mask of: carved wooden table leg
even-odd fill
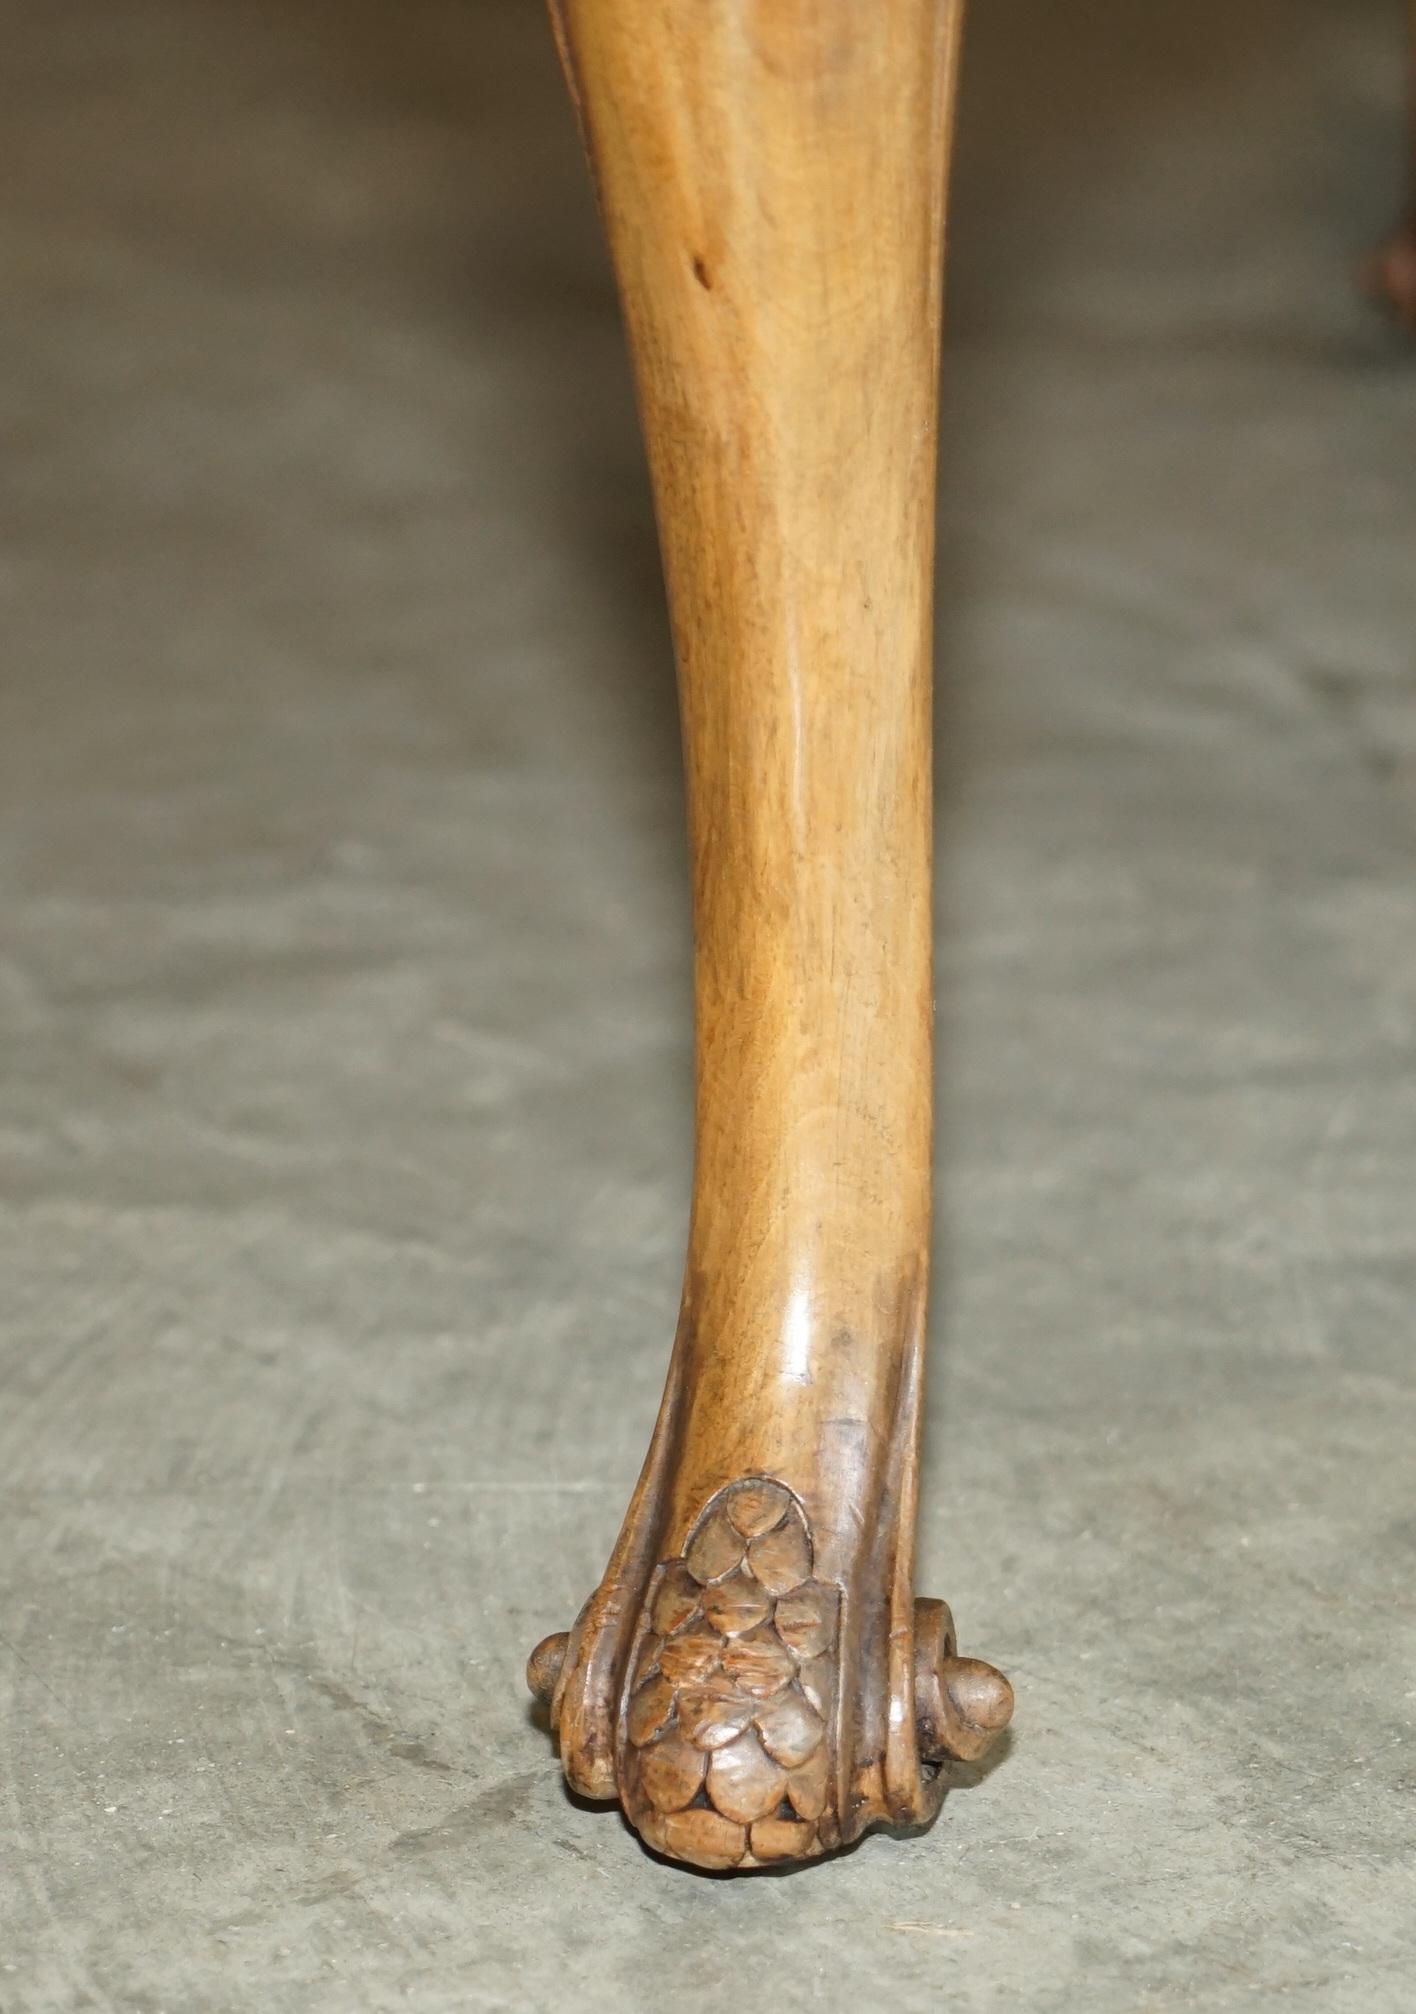
[[[931,577],[941,225],[959,12],[946,0],[563,0],[557,26],[594,169],[625,307],[653,476],[679,665],[693,858],[697,1018],[696,1171],[683,1308],[659,1422],[612,1561],[573,1630],[533,1652],[528,1679],[550,1703],[567,1779],[589,1797],[617,1797],[651,1847],[704,1868],[748,1867],[809,1858],[880,1822],[921,1823],[937,1810],[943,1755],[976,1755],[1008,1720],[1013,1696],[993,1667],[958,1658],[944,1604],[913,1602],[912,1569],[931,1183]]]

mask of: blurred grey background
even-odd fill
[[[1401,199],[1401,0],[986,0],[970,26],[955,195],[941,479],[939,1261],[920,1581],[1019,1685],[1016,1737],[998,1768],[960,1781],[936,1829],[782,1879],[709,1880],[653,1863],[615,1816],[572,1805],[521,1688],[526,1648],[570,1617],[601,1569],[650,1428],[674,1318],[689,1169],[688,943],[675,711],[652,523],[612,292],[544,21],[530,0],[7,0],[0,186],[0,726],[1,1297],[0,2008],[7,2014],[346,2014],[564,2008],[1016,2010],[1406,2010],[1412,1985],[1416,1195],[1416,356],[1349,291],[1349,266]]]

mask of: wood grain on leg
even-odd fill
[[[532,1686],[550,1697],[566,1775],[584,1794],[617,1797],[653,1847],[703,1867],[752,1866],[808,1858],[882,1821],[921,1822],[938,1804],[937,1757],[977,1750],[1012,1708],[1002,1676],[954,1657],[952,1633],[928,1607],[927,1729],[918,1723],[912,1564],[931,1185],[931,586],[942,214],[959,14],[952,0],[563,0],[556,20],[621,287],[652,471],[679,670],[693,863],[697,1063],[695,1184],[682,1313],[661,1415],[614,1557],[573,1632],[534,1653]]]

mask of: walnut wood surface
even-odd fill
[[[556,19],[622,294],[651,466],[679,670],[693,866],[697,1067],[695,1180],[682,1313],[659,1423],[612,1562],[573,1632],[533,1654],[532,1687],[550,1696],[566,1777],[583,1794],[619,1798],[651,1846],[699,1866],[743,1866],[807,1858],[879,1821],[920,1822],[938,1807],[937,1756],[971,1751],[1011,1710],[1006,1680],[978,1665],[962,1708],[936,1671],[923,1741],[917,1723],[912,1563],[931,1184],[931,593],[942,221],[959,11],[949,0],[564,0]],[[935,1664],[953,1656],[952,1631],[933,1627]]]

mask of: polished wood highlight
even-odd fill
[[[993,1668],[957,1658],[943,1604],[914,1604],[912,1574],[930,1228],[932,987],[931,628],[936,388],[944,195],[959,23],[956,0],[562,0],[554,15],[622,294],[652,475],[678,663],[693,864],[697,1153],[682,1311],[659,1421],[611,1563],[572,1631],[537,1647],[527,1676],[550,1707],[568,1782],[587,1796],[619,1799],[652,1848],[700,1867],[742,1867],[805,1860],[881,1822],[919,1824],[938,1808],[943,1755],[976,1755],[1009,1718],[1013,1696]]]

